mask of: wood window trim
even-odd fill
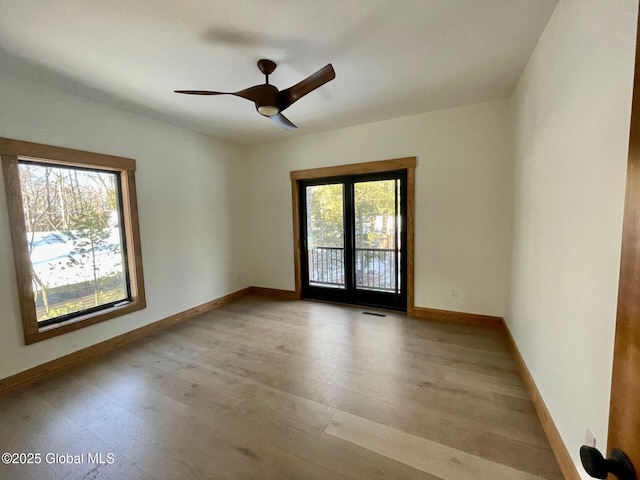
[[[139,310],[146,308],[135,178],[136,163],[133,159],[9,139],[0,138],[0,155],[2,162],[18,290],[25,344],[31,344]],[[124,223],[127,249],[127,257],[131,299],[127,304],[108,308],[59,323],[42,327],[38,325],[33,294],[30,258],[27,247],[27,235],[18,167],[18,157],[23,157],[40,159],[52,164],[102,169],[119,173],[121,184]]]
[[[417,162],[416,157],[405,157],[401,158],[343,165],[291,171],[290,175],[292,190],[292,199],[294,254],[295,286],[295,295],[297,299],[302,299],[302,270],[301,259],[302,245],[300,231],[300,216],[299,190],[301,181],[306,180],[337,176],[343,176],[406,170],[407,174],[407,304],[407,314],[412,315],[415,309],[414,300],[414,234],[415,212],[415,170]]]

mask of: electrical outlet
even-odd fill
[[[588,428],[586,430],[585,441],[585,445],[587,445],[595,448],[596,446],[596,440],[595,436],[592,431]]]
[[[452,289],[451,292],[451,296],[453,299],[457,299],[458,297],[458,290],[456,289]]]

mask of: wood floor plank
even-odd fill
[[[432,441],[385,426],[342,411],[337,410],[325,431],[330,434],[351,442],[380,454],[407,464],[421,470],[438,476],[444,480],[541,480],[541,477],[536,476],[447,447]]]
[[[84,478],[148,480],[152,479],[112,446],[104,442],[67,416],[65,411],[52,405],[36,393],[29,394],[25,392],[8,405],[3,405],[0,400],[0,441],[3,451],[41,453],[41,463],[24,465],[0,465],[0,478],[15,479],[21,478],[60,479]],[[93,456],[97,454],[102,455],[103,462],[96,463],[91,461],[89,454]],[[114,455],[112,463],[107,462],[109,453]],[[67,461],[67,454],[79,460]]]
[[[467,478],[533,480],[558,480],[562,478],[510,354],[503,331],[412,319],[395,312],[383,317],[362,316],[362,309],[302,301],[277,301],[256,297],[246,297],[117,350],[37,384],[19,394],[0,397],[0,446],[9,445],[16,451],[49,448],[55,451],[84,449],[116,452],[115,465],[42,465],[26,468],[0,465],[0,478],[35,478],[220,479],[253,478],[457,480],[463,472]],[[419,457],[423,448],[458,460],[425,464]]]
[[[549,456],[549,451],[538,445],[547,443],[532,411],[525,419],[510,412],[496,412],[497,416],[478,421],[475,417],[479,410],[477,400],[483,397],[495,411],[494,396],[485,390],[480,390],[477,398],[471,398],[465,402],[463,393],[469,393],[470,388],[457,389],[451,384],[439,384],[433,381],[423,381],[418,384],[420,391],[433,389],[437,396],[423,396],[419,413],[413,414],[411,405],[400,392],[402,388],[390,393],[397,402],[403,403],[404,407],[398,414],[391,404],[371,397],[371,389],[366,385],[359,387],[356,381],[344,389],[331,384],[323,389],[323,385],[316,382],[312,387],[308,380],[302,385],[298,382],[290,383],[281,366],[300,363],[305,354],[290,348],[277,348],[262,341],[262,334],[258,343],[255,339],[243,339],[238,330],[239,322],[231,321],[235,333],[222,339],[230,322],[226,316],[223,322],[211,322],[209,327],[197,328],[185,336],[185,341],[197,341],[199,346],[207,345],[208,329],[215,330],[214,340],[215,348],[203,353],[207,358],[207,362],[226,370],[326,404],[387,424],[403,425],[408,431],[421,434],[448,444],[457,444],[466,450],[493,459],[502,458],[508,464],[519,465],[528,470],[537,473],[553,473],[553,468],[546,468],[546,464],[528,460],[527,452],[543,450],[544,456]],[[432,409],[445,410],[461,399],[458,413],[464,416],[473,415],[472,422],[461,423],[461,417],[450,420],[440,413],[434,414]],[[452,388],[458,397],[444,398]],[[310,364],[305,370],[318,370],[318,364]],[[516,382],[512,377],[502,378],[507,384]],[[504,428],[509,417],[513,419],[509,430]],[[534,429],[521,428],[528,422]],[[454,434],[460,430],[466,431],[465,435]],[[299,375],[292,371],[291,377],[297,379]],[[372,370],[372,379],[380,372]],[[291,355],[298,356],[296,360],[286,358]],[[474,405],[473,409],[468,408],[470,399]],[[228,353],[219,357],[221,350]],[[490,449],[479,445],[491,445]],[[415,388],[416,384],[406,384]],[[528,446],[521,442],[530,442]]]
[[[303,424],[322,430],[326,425],[333,412],[332,408],[246,378],[229,375],[203,364],[191,363],[186,367],[172,372],[162,369],[144,360],[146,353],[142,353],[140,357],[131,362],[129,358],[114,358],[107,361],[114,371],[127,372],[148,389],[156,390],[182,402],[192,408],[213,412],[221,408],[232,409],[249,416],[256,415],[271,416],[296,425]]]
[[[451,370],[444,373],[444,379],[449,382],[469,387],[480,389],[511,396],[522,399],[529,399],[529,395],[522,381],[518,378],[509,378],[486,375],[475,373],[471,374],[467,372],[463,372]]]
[[[296,355],[279,349],[275,351],[255,346],[238,345],[228,340],[220,341],[220,337],[216,335],[215,346],[216,353],[206,352],[206,363],[222,370],[260,382],[388,425],[401,425],[406,430],[493,460],[502,461],[506,464],[520,467],[529,472],[554,476],[556,467],[553,463],[540,462],[535,459],[550,457],[544,434],[533,411],[527,411],[524,417],[504,409],[496,409],[493,393],[479,390],[478,396],[464,399],[469,390],[457,388],[452,384],[427,382],[423,381],[419,385],[409,384],[417,392],[433,390],[436,396],[424,395],[419,401],[404,398],[401,387],[396,391],[393,384],[387,385],[392,389],[389,393],[394,400],[403,404],[403,409],[394,408],[394,403],[380,400],[373,395],[375,389],[352,381],[343,388],[330,383],[326,385],[308,380],[299,383],[300,375],[283,368],[283,364],[295,364],[299,362],[286,359],[287,355]],[[477,418],[482,409],[478,408],[479,399],[485,400],[485,408],[492,408],[495,413],[494,418]],[[439,410],[449,410],[449,403],[460,403],[457,415],[447,415]],[[224,363],[217,359],[220,349],[230,353],[231,358],[223,354]],[[197,336],[204,345],[207,341],[206,336],[199,332]],[[276,364],[270,364],[275,355],[278,359]],[[473,409],[468,408],[470,403],[474,405]],[[532,428],[522,428],[527,424]],[[185,341],[190,341],[187,334]]]
[[[217,334],[227,334],[240,344],[243,340],[254,343],[256,336],[247,336],[246,331],[242,326],[249,322],[253,322],[252,328],[259,336],[261,342],[265,348],[283,346],[295,349],[303,344],[306,356],[315,354],[325,358],[329,355],[336,357],[343,363],[345,355],[352,359],[353,352],[365,356],[374,354],[382,360],[391,360],[401,354],[420,360],[420,357],[427,357],[427,361],[436,365],[451,366],[464,370],[492,372],[492,371],[516,373],[516,369],[506,347],[500,351],[471,348],[465,346],[448,344],[429,339],[421,339],[414,337],[405,339],[397,335],[383,334],[375,330],[376,324],[368,330],[359,327],[358,337],[354,337],[348,332],[336,331],[325,325],[314,329],[314,343],[304,342],[304,337],[308,335],[308,330],[303,330],[302,339],[298,332],[299,327],[293,328],[276,327],[279,322],[262,319],[258,322],[253,316],[233,314],[237,321],[230,324],[219,325],[215,322],[199,322],[203,329],[215,329]],[[354,343],[358,348],[354,352]]]
[[[412,384],[422,377],[425,382],[438,377],[443,378],[446,372],[453,371],[468,372],[474,366],[461,360],[437,358],[432,361],[419,358],[414,354],[403,355],[399,352],[392,354],[376,354],[376,350],[367,345],[363,346],[341,346],[332,339],[315,339],[316,346],[308,347],[303,338],[288,340],[282,337],[270,340],[263,335],[242,337],[236,334],[230,334],[212,324],[211,330],[194,328],[181,332],[199,348],[215,342],[217,352],[222,351],[227,347],[236,355],[241,357],[250,356],[258,362],[270,359],[265,357],[278,358],[277,354],[298,356],[302,362],[350,371],[360,372],[368,368],[369,372],[377,377],[386,376],[388,381],[399,381],[403,379]],[[519,381],[512,360],[508,364],[502,360],[503,366],[490,365],[487,357],[476,358],[475,363],[486,361],[486,365],[478,366],[488,375],[492,375],[510,382]],[[390,352],[390,345],[379,345],[378,350],[382,352]],[[402,366],[397,363],[398,357],[403,359]],[[369,361],[372,357],[376,357],[375,364]],[[313,371],[318,369],[315,365]]]
[[[193,437],[199,437],[201,429],[216,431],[228,439],[233,438],[235,444],[241,445],[247,452],[259,452],[271,446],[276,453],[289,455],[305,461],[314,471],[314,475],[323,474],[323,478],[384,479],[393,473],[393,478],[412,480],[439,480],[431,476],[407,466],[326,434],[317,429],[303,425],[293,426],[279,421],[270,416],[249,416],[234,410],[222,410],[213,415],[201,409],[183,409],[175,405],[177,401],[160,394],[154,396],[152,403],[145,403],[132,402],[123,406],[126,410],[155,425],[166,422],[168,415]],[[296,478],[295,471],[277,478]],[[310,474],[301,478],[312,478]]]

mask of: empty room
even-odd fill
[[[194,0],[82,1],[4,0],[0,12],[0,479],[228,479],[635,480],[640,469],[640,138],[639,0]]]

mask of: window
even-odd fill
[[[2,157],[16,271],[25,339],[28,344],[144,308],[145,303],[135,189],[135,160],[5,139],[0,139],[0,153]]]

